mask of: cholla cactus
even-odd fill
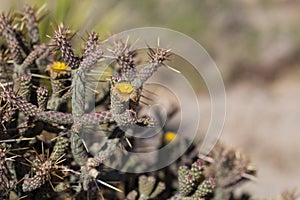
[[[25,115],[25,121],[21,126],[28,127],[32,123],[42,122],[45,127],[31,133],[39,134],[48,126],[61,127],[70,139],[70,145],[73,158],[81,168],[81,174],[79,180],[84,190],[88,190],[89,183],[97,178],[99,174],[97,167],[113,154],[119,143],[125,136],[125,131],[135,125],[154,126],[154,120],[148,117],[138,118],[138,107],[143,84],[163,63],[169,56],[168,50],[163,50],[159,48],[155,50],[149,49],[149,60],[147,65],[138,71],[135,65],[134,59],[136,52],[133,47],[121,41],[116,42],[111,52],[121,69],[112,77],[109,91],[110,99],[110,109],[94,113],[86,113],[87,78],[89,73],[98,61],[106,57],[102,49],[96,33],[90,33],[81,57],[75,56],[70,43],[70,32],[67,28],[60,26],[49,43],[40,44],[38,21],[31,6],[25,5],[23,19],[25,23],[30,41],[26,42],[21,30],[12,25],[14,21],[3,14],[1,20],[0,28],[10,50],[11,56],[14,60],[14,70],[16,78],[14,90],[4,88],[1,94],[2,100],[6,103],[14,106],[17,110]],[[108,140],[106,147],[93,157],[89,156],[80,135],[85,126],[104,124],[106,123],[114,124],[115,128],[122,130],[117,138]],[[54,147],[55,154],[48,159],[41,161],[39,168],[31,178],[29,174],[25,175],[25,180],[23,184],[23,191],[31,191],[40,187],[48,180],[53,167],[52,163],[61,155],[67,145],[59,138]],[[50,76],[52,93],[48,102],[49,93],[45,87],[39,87],[36,91],[32,92],[34,86],[33,76],[39,78],[44,76],[34,74],[31,69],[36,66],[42,71],[41,63],[45,63],[44,59],[54,51],[57,46],[65,62],[54,62],[48,65],[47,70]],[[71,98],[72,113],[60,111],[60,106]],[[26,133],[19,129],[19,133]]]
[[[206,166],[205,166],[203,161],[199,159],[200,160],[198,160],[192,164],[192,165],[190,170],[187,166],[183,166],[179,167],[178,173],[179,189],[179,194],[176,195],[169,199],[182,199],[186,200],[201,199],[206,199],[206,197],[212,196],[213,192],[213,188],[215,187],[215,179],[210,177],[206,177],[203,172]]]
[[[142,67],[137,66],[137,50],[126,41],[116,40],[110,49],[105,49],[97,34],[93,32],[88,35],[81,55],[76,55],[73,50],[71,44],[72,35],[70,30],[60,25],[49,42],[42,43],[43,39],[39,34],[39,20],[34,8],[26,4],[19,20],[19,15],[10,15],[0,14],[0,34],[5,42],[0,52],[0,80],[1,86],[0,93],[1,97],[0,104],[0,141],[6,145],[0,145],[0,193],[3,198],[8,198],[11,193],[20,198],[26,196],[30,199],[37,198],[42,192],[47,191],[43,197],[63,199],[70,198],[86,198],[87,195],[100,197],[97,183],[101,183],[120,192],[120,190],[99,179],[109,180],[117,176],[116,181],[124,178],[123,174],[108,170],[102,164],[112,156],[116,158],[122,158],[122,154],[115,153],[123,143],[127,142],[128,146],[132,146],[128,139],[127,131],[132,131],[136,126],[152,127],[158,122],[149,116],[140,117],[139,109],[145,82],[166,62],[171,54],[169,50],[158,47],[148,49],[148,59]],[[200,159],[193,163],[190,168],[186,166],[181,166],[178,171],[178,192],[170,198],[187,200],[202,199],[227,199],[229,194],[242,182],[250,179],[254,174],[255,170],[249,166],[249,162],[234,151],[226,151],[223,149],[214,151],[211,155],[204,157],[200,155]],[[138,189],[130,192],[126,198],[132,200],[161,199],[161,194],[166,199],[176,192],[171,191],[167,198],[163,192],[166,186],[161,182],[157,183],[154,177],[139,176]],[[100,105],[93,113],[89,105],[89,94],[95,90],[89,86],[91,75],[96,69],[98,62],[114,61],[115,66],[111,66],[112,74],[108,81],[101,85],[101,93],[96,98],[96,105]],[[96,132],[94,128],[100,126],[104,128],[107,138],[97,153],[93,154],[89,153],[82,135]],[[139,167],[144,167],[130,157],[122,168]],[[8,143],[14,151],[15,161],[7,158],[8,151],[6,149]],[[166,133],[164,143],[170,142],[176,135],[172,133]],[[41,144],[45,144],[50,155],[45,155]],[[31,145],[36,150],[33,154]]]

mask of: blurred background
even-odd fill
[[[227,115],[225,125],[220,140],[227,145],[239,149],[250,157],[254,165],[258,170],[258,181],[246,184],[241,190],[252,192],[255,197],[274,196],[286,189],[300,188],[300,136],[300,38],[300,1],[296,0],[205,0],[201,1],[195,0],[184,1],[180,0],[147,1],[87,0],[38,0],[21,1],[17,0],[0,0],[0,10],[6,12],[14,8],[22,8],[24,3],[30,3],[38,7],[46,3],[47,16],[41,25],[42,34],[46,40],[46,34],[53,34],[53,28],[62,22],[77,32],[75,42],[86,36],[86,32],[93,30],[99,33],[104,39],[113,34],[132,28],[150,26],[164,27],[184,33],[199,42],[211,56],[219,68],[224,80],[227,96]],[[201,104],[202,124],[207,124],[210,117],[210,100],[202,81],[194,81]],[[205,131],[205,125],[200,127],[200,131]]]

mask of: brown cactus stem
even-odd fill
[[[73,118],[72,114],[68,113],[64,113],[55,111],[42,111],[44,112],[39,112],[35,115],[35,119],[38,120],[48,123],[54,123],[64,125],[69,125],[73,124]]]
[[[24,8],[24,12],[25,24],[28,31],[29,39],[30,37],[31,46],[33,46],[39,44],[40,40],[38,24],[38,20],[37,20],[35,12],[32,6],[25,4]]]
[[[13,104],[27,116],[33,117],[37,116],[35,115],[39,112],[38,107],[30,103],[23,99],[22,98],[22,97],[17,95],[10,91],[3,91],[1,94],[2,98],[6,101],[11,102],[9,103]]]
[[[86,42],[82,56],[82,58],[86,58],[89,55],[95,50],[99,43],[99,38],[97,34],[98,33],[93,32],[91,33],[90,33]]]
[[[75,56],[70,43],[69,42],[67,36],[69,32],[69,30],[63,27],[59,27],[59,30],[55,32],[54,40],[59,48],[61,52],[61,54],[67,65],[74,69],[78,68],[79,64],[80,64],[80,60],[79,58]]]
[[[114,121],[112,117],[112,114],[110,110],[106,111],[104,111],[93,113],[88,114],[84,114],[81,119],[83,124],[85,125],[102,124],[109,123]]]
[[[2,31],[2,35],[6,41],[9,49],[12,55],[12,57],[14,61],[17,65],[21,65],[23,61],[23,59],[22,55],[19,41],[17,40],[17,36],[11,24],[11,20],[6,16],[2,13],[1,15],[0,13],[0,28]]]
[[[36,92],[37,93],[37,97],[38,105],[39,109],[43,111],[46,110],[47,105],[49,97],[49,90],[48,92],[47,88],[43,87],[39,87]]]
[[[168,59],[168,58],[170,55],[169,50],[166,50],[158,48],[157,48],[155,52],[154,50],[149,48],[149,54],[148,52],[149,60],[148,64],[141,69],[138,74],[137,77],[132,83],[135,87],[140,88],[153,74],[159,67],[163,66],[163,62]]]
[[[48,51],[50,47],[46,44],[45,43],[38,46],[36,46],[35,50],[31,51],[29,55],[26,58],[22,64],[22,66],[24,69],[25,70],[29,68],[32,64],[35,64],[35,61],[39,59],[39,58],[43,56],[44,58],[44,54]]]

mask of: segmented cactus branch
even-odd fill
[[[206,177],[204,173],[203,172],[206,167],[203,163],[205,162],[199,159],[197,161],[192,164],[191,168],[188,168],[190,167],[184,165],[179,167],[178,172],[178,181],[179,194],[173,196],[170,200],[180,199],[180,198],[184,200],[203,199],[210,195],[212,196],[213,194],[213,189],[215,186],[215,179],[211,177]]]
[[[7,43],[9,49],[11,54],[12,54],[12,57],[16,64],[21,65],[23,61],[23,59],[20,44],[18,40],[17,39],[17,35],[14,29],[13,30],[11,19],[3,13],[1,13],[0,16],[0,27],[1,33],[3,37]]]
[[[25,4],[24,7],[24,20],[26,27],[28,31],[28,35],[30,39],[31,45],[32,46],[39,44],[40,40],[39,28],[38,27],[38,22],[36,14],[32,6]]]
[[[22,64],[22,68],[26,71],[32,64],[37,64],[40,59],[44,59],[48,56],[50,55],[51,51],[53,51],[54,47],[45,43],[44,43],[36,46],[35,45],[35,49],[32,51],[30,53],[25,59]]]
[[[49,90],[48,92],[47,88],[43,87],[39,87],[36,92],[37,94],[38,108],[42,111],[46,110],[49,97]]]
[[[82,56],[83,59],[90,55],[91,55],[92,52],[96,50],[96,49],[99,44],[99,38],[97,33],[93,32],[91,33],[90,33],[86,42],[85,45]]]
[[[56,31],[54,36],[54,40],[59,48],[62,56],[67,65],[68,66],[69,66],[73,69],[75,69],[79,67],[80,61],[79,57],[77,57],[75,56],[70,43],[69,42],[69,38],[67,38],[70,32],[67,28],[63,27],[60,26],[58,30]]]

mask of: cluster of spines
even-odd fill
[[[133,48],[126,43],[119,41],[115,43],[115,49],[117,50],[112,51],[115,57],[121,68],[119,73],[113,76],[111,87],[111,99],[112,113],[114,118],[119,125],[126,128],[136,124],[148,126],[153,126],[152,120],[149,124],[142,119],[137,119],[136,109],[140,99],[141,95],[142,86],[148,79],[156,71],[158,67],[163,65],[163,63],[169,55],[168,50],[157,48],[157,51],[150,49],[149,56],[150,62],[139,71],[135,68],[134,58],[137,52],[131,49]],[[127,87],[133,87],[132,91],[130,92],[120,90],[120,84],[127,84],[126,88]]]
[[[56,43],[56,44],[59,48],[62,56],[67,65],[68,66],[69,66],[73,69],[75,69],[79,67],[80,62],[80,58],[76,56],[75,55],[72,48],[70,43],[69,42],[70,38],[66,38],[69,34],[69,30],[64,27],[59,27],[58,31],[55,32],[54,39]]]
[[[33,177],[29,177],[29,174],[26,174],[24,178],[24,183],[23,181],[22,188],[24,192],[27,192],[32,191],[36,189],[41,187],[46,181],[50,180],[50,174],[53,167],[52,164],[51,160],[47,160],[43,161],[40,161],[40,163],[32,168],[35,169],[35,174]]]
[[[109,51],[113,52],[112,53],[114,58],[119,65],[120,67],[120,73],[125,80],[129,81],[133,80],[136,76],[136,69],[135,58],[137,54],[136,50],[133,49],[132,46],[128,45],[128,42],[125,43],[119,40],[118,40],[114,42],[114,49]]]
[[[136,79],[133,81],[133,85],[134,85],[137,87],[141,87],[153,74],[159,67],[163,66],[165,61],[171,56],[169,48],[168,50],[157,47],[155,50],[150,48],[149,49],[149,54],[148,52],[149,59],[148,64],[141,69],[138,74]]]
[[[29,67],[36,64],[40,69],[40,61],[49,59],[48,57],[54,49],[53,46],[53,41],[46,43],[40,44],[40,39],[38,23],[39,23],[39,18],[38,20],[37,15],[33,7],[27,4],[24,5],[22,21],[24,22],[30,42],[30,51],[26,52],[27,56],[24,60],[22,64],[22,67],[25,72]]]
[[[65,152],[67,145],[68,147],[68,142],[64,137],[57,138],[57,140],[52,152],[50,156],[48,157],[45,155],[44,150],[43,143],[42,146],[42,154],[38,155],[37,152],[34,161],[30,161],[31,165],[31,172],[26,174],[24,177],[24,182],[23,180],[22,188],[24,192],[29,192],[39,188],[47,182],[45,181],[50,181],[52,173],[61,179],[64,179],[55,173],[56,172],[66,168],[58,165],[64,161],[63,156],[64,158],[64,150]],[[33,174],[32,178],[30,175]],[[51,181],[50,184],[52,185]]]
[[[99,45],[99,37],[97,33],[93,32],[91,32],[88,36],[88,38],[85,44],[85,45],[82,56],[83,59],[90,55],[91,55],[92,52],[96,50],[98,45]]]

